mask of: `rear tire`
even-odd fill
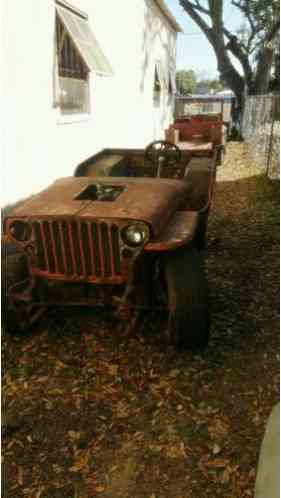
[[[210,323],[209,304],[207,282],[201,258],[198,250],[193,247],[185,247],[164,256],[164,265],[168,302],[169,313],[168,336],[169,342],[173,344],[178,350],[201,350],[207,347],[209,337]]]

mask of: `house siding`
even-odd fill
[[[90,25],[113,69],[113,76],[100,76],[90,72],[90,90],[91,112],[88,116],[61,116],[58,108],[54,107],[54,91],[53,87],[55,6],[54,0],[32,0],[25,2],[14,0],[5,0],[3,8],[3,70],[4,116],[2,151],[3,171],[1,205],[26,197],[41,190],[58,177],[71,176],[77,163],[105,147],[143,147],[153,140],[163,138],[165,129],[172,120],[173,102],[167,94],[162,95],[160,107],[156,112],[153,106],[153,88],[155,60],[159,59],[175,73],[176,45],[176,32],[157,7],[153,0],[122,0],[122,10],[119,3],[108,0],[74,0],[72,4],[87,13]]]

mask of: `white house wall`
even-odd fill
[[[39,191],[58,177],[72,175],[76,164],[105,147],[143,147],[153,140],[164,137],[164,130],[172,120],[173,101],[169,103],[168,94],[162,95],[160,108],[157,114],[153,107],[153,84],[156,58],[162,60],[163,64],[175,71],[176,34],[152,0],[123,0],[119,2],[108,0],[73,0],[72,4],[89,15],[89,23],[113,69],[113,76],[103,77],[90,73],[91,114],[80,117],[61,117],[58,109],[54,107],[53,81],[55,8],[53,0],[5,0],[3,6],[3,69],[3,84],[5,103],[4,135],[2,145],[2,189],[1,204],[10,203]]]

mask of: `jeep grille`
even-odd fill
[[[43,272],[47,272],[59,278],[64,276],[69,279],[106,280],[116,279],[120,280],[122,267],[120,257],[119,229],[118,225],[102,221],[87,222],[71,221],[35,221],[33,225],[37,249],[37,267]]]

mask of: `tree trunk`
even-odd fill
[[[226,52],[224,46],[222,49],[213,47],[217,57],[218,65],[218,70],[223,80],[227,83],[228,87],[232,90],[235,95],[237,99],[239,109],[242,113],[244,103],[245,84],[243,78],[239,74],[233,67],[231,62]]]
[[[252,90],[251,94],[254,95],[263,94],[267,93],[271,74],[270,73],[273,62],[274,56],[274,49],[270,47],[265,47],[260,54],[259,61],[255,78],[252,86]]]
[[[200,6],[198,2],[195,5],[187,0],[180,0],[181,5],[187,13],[199,27],[203,32],[212,46],[216,56],[218,65],[218,70],[221,76],[234,93],[237,99],[239,108],[242,113],[244,102],[244,94],[245,84],[244,79],[234,67],[229,57],[227,47],[225,43],[225,37],[223,21],[223,4],[222,0],[209,0],[210,11],[208,12],[205,7]],[[212,20],[212,26],[208,25],[204,18],[198,13],[209,14]]]

